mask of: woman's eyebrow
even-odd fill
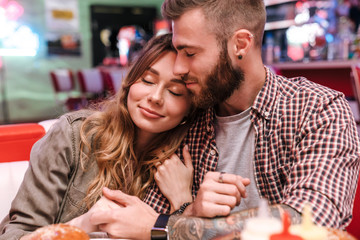
[[[184,85],[185,86],[186,85],[184,81],[181,79],[174,78],[170,80],[172,82]]]
[[[158,75],[159,77],[160,73],[158,71],[153,68],[149,67],[150,68],[146,69],[154,74]]]

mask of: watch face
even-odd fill
[[[165,228],[153,228],[151,231],[151,240],[167,240],[167,229]]]

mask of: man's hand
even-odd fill
[[[175,153],[173,154],[170,159],[165,160],[162,165],[160,162],[157,166],[157,171],[154,176],[155,180],[161,191],[164,195],[169,201],[171,206],[171,212],[179,209],[181,205],[187,202],[192,202],[192,196],[191,191],[193,180],[193,167],[191,157],[186,145],[183,150],[184,164]]]
[[[89,211],[82,215],[77,217],[66,223],[67,224],[81,228],[83,230],[88,233],[99,231],[98,227],[97,225],[93,225],[90,221],[90,219],[93,213],[97,212],[106,211],[112,211],[110,210],[121,208],[121,206],[110,200],[105,197],[102,197],[91,207]]]
[[[103,188],[103,195],[121,206],[120,208],[108,210],[101,210],[93,213],[90,220],[93,225],[99,225],[100,230],[108,233],[109,236],[119,238],[144,239],[150,239],[151,234],[151,230],[154,225],[158,215],[153,209],[137,197],[128,195],[118,190],[111,190],[107,188]]]
[[[237,175],[217,172],[209,172],[205,175],[203,183],[200,186],[197,196],[194,202],[185,210],[184,215],[190,216],[205,217],[225,216],[229,214],[232,209],[236,206],[240,204],[241,198],[245,198],[247,195],[245,187],[250,184],[250,180]]]

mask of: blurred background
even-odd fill
[[[66,112],[85,107],[89,102],[110,96],[120,87],[122,78],[126,73],[127,68],[149,38],[156,34],[171,31],[169,24],[162,20],[160,11],[162,0],[0,0],[0,124],[27,122],[36,122],[57,117]],[[268,18],[263,43],[263,55],[264,63],[279,73],[289,77],[293,75],[300,75],[343,92],[354,105],[354,111],[358,112],[357,94],[354,85],[354,65],[359,64],[360,46],[360,33],[359,29],[360,5],[358,0],[321,0],[317,1],[265,0]]]

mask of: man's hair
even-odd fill
[[[221,43],[228,40],[236,30],[242,29],[246,29],[254,35],[255,44],[260,47],[262,43],[262,41],[266,19],[266,12],[263,0],[165,0],[162,6],[162,14],[165,19],[172,20],[176,20],[187,11],[195,9],[201,9],[204,14],[205,18],[208,22],[207,25],[209,30],[215,34],[220,44]]]

